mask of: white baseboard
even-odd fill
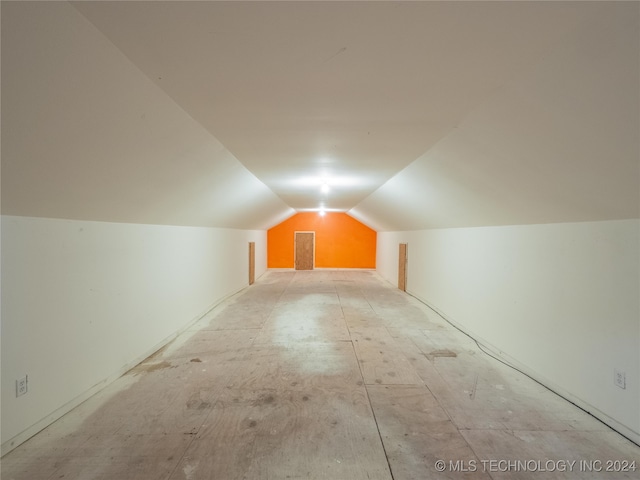
[[[187,324],[166,338],[131,361],[124,365],[114,373],[100,381],[95,385],[71,400],[12,438],[1,444],[0,457],[5,455],[53,423],[103,389],[112,383],[134,367],[170,343],[215,309],[218,305],[247,288],[248,285],[238,290],[223,297],[212,304],[201,314],[187,323]]]
[[[407,291],[407,293],[418,300],[461,331],[479,343],[483,348],[487,350],[510,366],[526,375],[558,395],[596,418],[600,421],[625,437],[634,443],[640,446],[640,433],[633,430],[614,419],[594,406],[573,394],[519,361],[505,353],[460,323],[453,320],[426,300],[412,292]]]
[[[314,270],[328,271],[376,271],[376,268],[345,268],[323,267],[314,267],[313,270],[302,270],[307,272],[316,271]],[[293,272],[298,271],[294,268],[268,268],[267,271],[280,272],[280,271],[285,272]]]

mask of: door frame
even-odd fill
[[[249,252],[248,250],[249,258],[249,285],[252,285],[255,281],[255,242],[249,242]]]
[[[407,276],[408,254],[408,243],[399,243],[399,252],[398,275],[398,288],[402,291],[406,291]]]
[[[313,241],[312,264],[312,270],[315,270],[315,260],[316,238],[316,231],[294,231],[294,246],[293,250],[294,256],[294,270],[297,270],[296,266],[297,254],[297,233],[307,233],[313,234]]]

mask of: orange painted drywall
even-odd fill
[[[327,212],[324,217],[314,212],[303,212],[295,215],[268,230],[267,235],[267,268],[294,268],[294,232],[299,231],[315,231],[315,268],[375,268],[377,235],[375,231],[345,213],[335,213]]]

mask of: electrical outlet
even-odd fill
[[[16,381],[16,396],[18,397],[23,395],[27,393],[28,391],[28,378],[25,374],[25,376],[17,380]]]
[[[617,369],[614,369],[614,381],[615,385],[623,389],[626,389],[626,375],[624,371],[621,371]]]

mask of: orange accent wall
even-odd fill
[[[295,215],[268,230],[267,235],[267,268],[294,268],[294,231],[315,231],[315,268],[375,268],[377,235],[375,231],[345,213],[335,213],[327,212],[324,217],[314,212],[303,212]]]

